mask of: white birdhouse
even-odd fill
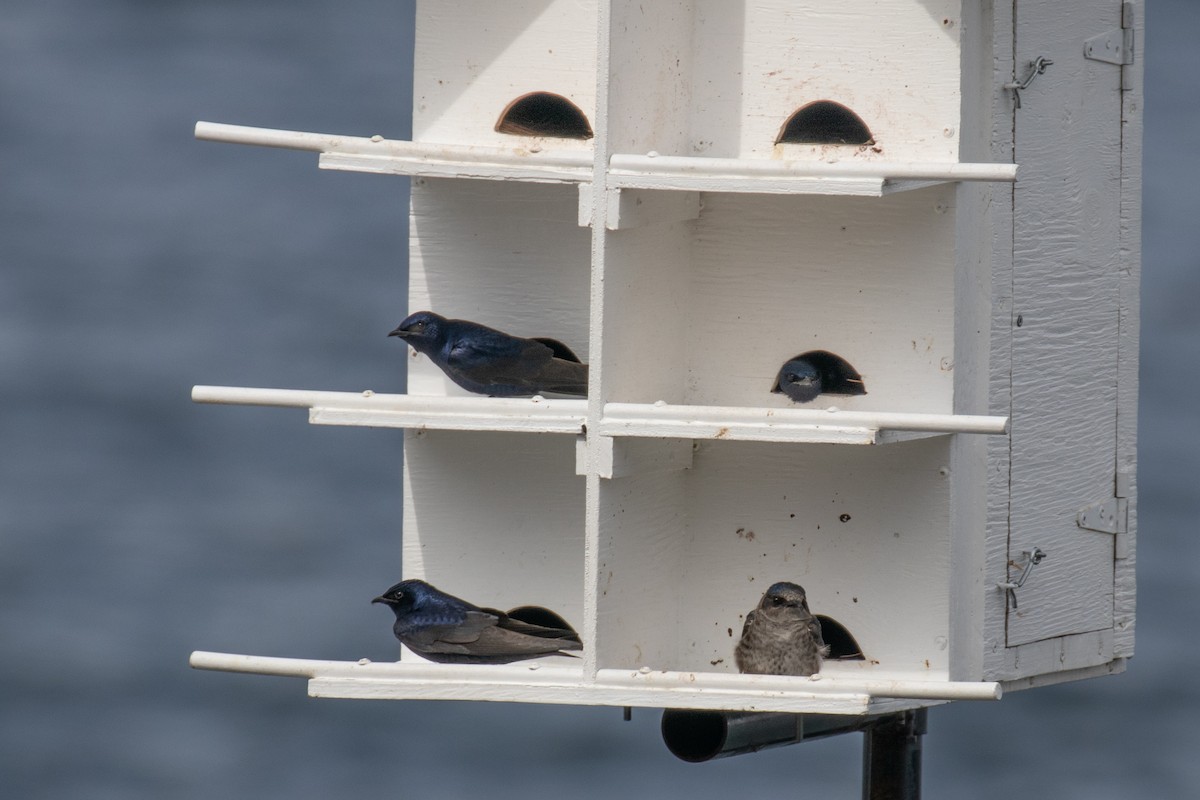
[[[403,571],[482,606],[547,605],[577,627],[583,654],[500,666],[432,664],[406,650],[398,663],[333,662],[195,653],[195,667],[306,676],[316,697],[464,699],[860,714],[902,709],[1121,671],[1133,651],[1141,82],[1132,4],[1086,0],[1053,3],[890,0],[862,3],[700,0],[419,3],[412,142],[198,124],[200,138],[317,150],[323,168],[412,175],[410,305],[524,336],[558,338],[591,365],[588,398],[493,398],[467,393],[412,350],[407,395],[196,387],[195,400],[308,407],[311,423],[405,428]],[[732,654],[746,614],[774,581],[801,583],[836,650],[814,677],[738,675]],[[839,358],[865,393],[825,392],[804,403],[772,390],[784,362],[815,350]]]

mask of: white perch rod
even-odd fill
[[[462,163],[521,162],[584,168],[592,165],[592,153],[585,151],[542,151],[535,154],[519,148],[510,148],[431,144],[372,137],[360,137],[233,125],[200,121],[195,125],[195,138],[202,140],[329,153],[382,156]]]
[[[974,181],[1012,182],[1016,180],[1017,165],[1000,163],[845,161],[829,162],[793,160],[746,159],[616,154],[611,157],[610,165],[614,175],[695,176],[739,176],[782,177],[879,177],[904,180]]]
[[[1004,434],[1008,428],[1008,417],[894,412],[840,411],[783,408],[778,409],[702,406],[607,403],[604,408],[603,426],[633,424],[679,423],[726,424],[843,426],[887,430]]]
[[[567,687],[576,688],[585,694],[591,689],[600,694],[609,691],[627,696],[629,691],[662,692],[688,692],[703,691],[728,695],[745,695],[750,701],[757,692],[796,692],[802,694],[859,694],[892,698],[949,700],[997,700],[1003,695],[1000,684],[991,682],[926,681],[897,679],[871,679],[820,677],[800,678],[692,673],[670,671],[646,673],[610,669],[600,670],[594,682],[583,681],[578,669],[536,665],[508,666],[446,665],[392,662],[349,662],[257,656],[197,651],[191,654],[190,665],[197,669],[304,678],[352,678],[366,681],[443,682],[482,684],[545,684],[547,689]]]
[[[191,395],[193,402],[200,403],[306,408],[321,406],[384,408],[389,405],[389,401],[406,395],[378,394],[368,391],[361,393],[326,391],[197,385],[193,387]]]
[[[192,388],[192,400],[197,403],[306,408],[322,407],[331,408],[356,408],[386,411],[479,413],[484,410],[501,414],[527,414],[553,411],[583,416],[586,401],[576,399],[452,397],[364,392],[347,392],[198,385]]]

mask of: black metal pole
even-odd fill
[[[927,709],[921,708],[879,718],[875,723],[864,731],[863,758],[863,800],[919,800],[921,792],[921,770],[922,738],[927,728]]]

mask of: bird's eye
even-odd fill
[[[413,323],[410,327],[410,331],[418,332],[423,331],[426,322],[420,321]]]
[[[774,605],[783,605],[785,602],[784,598],[779,596],[775,596],[770,599]]]

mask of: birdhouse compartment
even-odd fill
[[[885,158],[900,161],[958,161],[961,108],[961,0],[902,0],[873,4],[867,14],[861,6],[820,2],[688,0],[650,4],[624,1],[611,3],[614,34],[611,43],[612,105],[624,111],[610,120],[613,151],[734,158]],[[775,145],[782,125],[800,108],[817,101],[832,101],[853,111],[873,133],[877,150],[858,145]]]
[[[446,317],[468,319],[520,337],[551,337],[564,343],[586,363],[589,353],[590,233],[577,220],[578,191],[576,186],[417,179],[412,192],[412,235],[410,239],[410,310],[432,310]],[[417,395],[470,395],[452,382],[435,365],[397,342],[397,358],[408,358],[408,392]]]
[[[577,629],[583,629],[585,481],[575,470],[574,436],[428,430],[405,433],[403,561],[406,576],[420,576],[442,590],[483,605],[505,610],[522,605],[541,605],[556,611]]]
[[[596,647],[600,667],[736,673],[732,655],[746,615],[771,583],[787,580],[804,586],[813,612],[830,616],[846,627],[862,648],[867,661],[844,667],[856,673],[921,678],[947,674],[949,666],[949,448],[945,437],[872,448],[820,445],[781,446],[755,442],[706,442],[697,446],[689,468],[613,479],[601,483]]]
[[[696,219],[608,233],[604,287],[611,323],[604,328],[603,393],[610,402],[797,408],[786,396],[769,392],[783,363],[804,350],[827,349],[847,360],[864,377],[866,395],[821,395],[804,407],[932,413],[951,413],[954,393],[955,194],[953,188],[937,187],[879,199],[710,193]]]
[[[413,140],[442,144],[483,145],[524,149],[591,150],[589,138],[554,136],[542,141],[538,132],[522,136],[497,130],[502,115],[514,102],[534,94],[558,96],[575,106],[592,125],[596,106],[597,29],[595,0],[513,0],[500,3],[472,0],[450,4],[422,0],[418,13],[421,23],[415,29]]]

